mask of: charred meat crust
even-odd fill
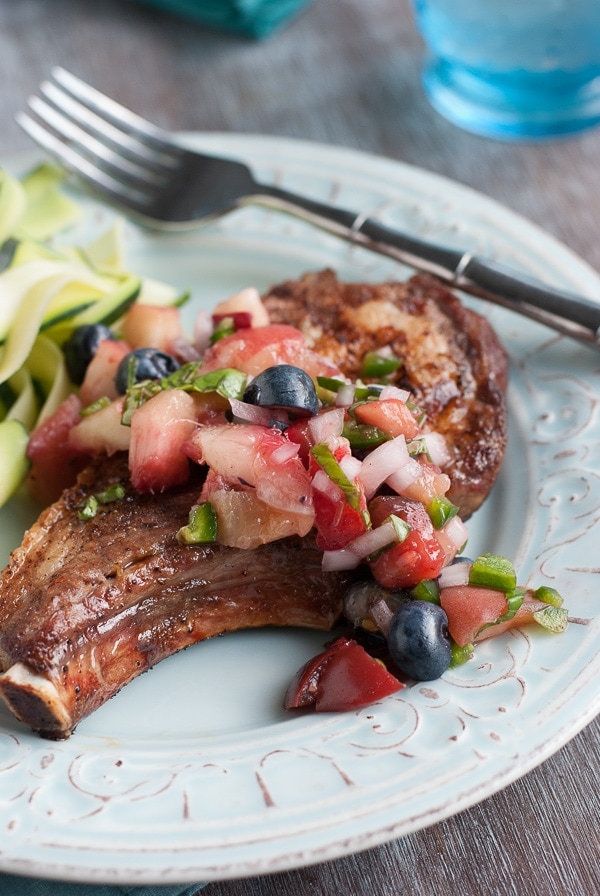
[[[117,456],[86,469],[76,486],[42,514],[13,555],[3,575],[0,597],[0,691],[16,716],[42,735],[56,739],[67,737],[75,725],[140,673],[190,644],[227,631],[262,626],[297,626],[329,630],[338,619],[348,575],[322,573],[321,555],[310,538],[293,538],[265,545],[250,552],[217,545],[182,546],[175,537],[199,491],[199,483],[170,491],[169,496],[134,494],[128,484],[127,457]],[[78,519],[78,509],[87,494],[99,491],[118,481],[128,485],[125,499],[101,507],[96,517],[86,522]]]
[[[333,361],[352,379],[359,377],[365,353],[389,346],[394,356],[403,362],[393,379],[394,383],[411,391],[428,416],[424,427],[444,434],[452,459],[445,469],[453,481],[449,498],[459,506],[462,518],[467,518],[478,508],[489,492],[500,468],[506,447],[507,429],[505,398],[508,370],[506,353],[491,326],[482,316],[463,306],[458,297],[437,280],[427,275],[417,275],[407,281],[376,284],[340,282],[333,271],[325,270],[277,285],[263,298],[273,323],[288,323],[301,329],[309,346]]]

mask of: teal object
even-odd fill
[[[126,885],[105,886],[92,884],[63,882],[42,879],[38,880],[8,875],[0,874],[0,892],[5,896],[193,896],[205,885],[201,884],[192,885],[188,884],[165,886],[156,886],[138,887]]]
[[[309,4],[310,0],[140,0],[142,2],[168,12],[188,18],[217,29],[230,31],[256,38],[265,38],[285,24]]]

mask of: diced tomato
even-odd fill
[[[310,449],[313,444],[309,431],[310,418],[299,418],[286,428],[285,433],[285,437],[290,441],[299,446],[299,456],[305,466],[308,467],[310,459]]]
[[[285,709],[313,708],[318,712],[334,712],[355,710],[380,700],[404,688],[404,684],[387,671],[381,663],[372,657],[355,641],[341,636],[323,652],[310,660],[295,675],[286,692],[284,703]]]
[[[439,576],[445,561],[445,552],[440,543],[426,510],[419,502],[394,496],[378,496],[368,505],[373,526],[379,526],[391,513],[406,521],[412,529],[404,541],[386,550],[370,563],[374,577],[382,587],[392,589],[411,588],[423,580],[434,579]]]
[[[70,395],[62,403],[57,410],[31,433],[27,449],[27,457],[32,462],[27,481],[29,489],[35,499],[45,506],[56,500],[64,489],[74,484],[76,477],[89,459],[89,455],[70,444],[69,437],[71,430],[80,420],[81,401],[76,395]]]
[[[173,346],[183,335],[180,312],[178,308],[173,306],[158,306],[134,303],[125,315],[122,328],[125,341],[134,349],[141,348],[155,348],[162,351],[171,352]]]
[[[283,363],[291,364],[302,368],[311,376],[323,375],[340,376],[338,368],[306,347],[303,335],[300,330],[288,325],[276,324],[262,327],[247,328],[236,332],[219,340],[206,352],[201,369],[201,374],[223,368],[232,367],[254,376],[271,366]]]
[[[116,372],[120,362],[131,350],[130,346],[124,341],[106,339],[101,341],[95,355],[88,366],[83,382],[80,388],[80,396],[84,407],[103,397],[107,397],[112,400],[119,396],[114,381]]]
[[[451,636],[458,645],[462,646],[495,637],[515,627],[521,627],[532,622],[534,612],[544,608],[546,604],[528,597],[510,620],[495,624],[497,619],[507,612],[508,604],[504,593],[498,590],[472,585],[443,587],[440,592],[440,602],[448,617],[448,628]]]
[[[504,593],[498,590],[471,585],[450,586],[440,590],[440,602],[448,617],[448,629],[453,640],[460,646],[464,646],[475,641],[478,633],[484,625],[494,622],[507,611],[508,604]]]
[[[69,445],[75,452],[86,453],[91,455],[104,454],[111,455],[119,451],[127,451],[130,445],[131,437],[131,428],[121,423],[124,401],[121,397],[97,411],[79,418],[79,422],[74,425],[69,434]]]
[[[420,432],[419,425],[414,415],[406,403],[396,398],[370,400],[358,405],[355,410],[356,419],[361,423],[375,426],[392,436],[404,435],[408,439],[414,439]]]
[[[349,480],[353,487],[353,500],[351,504],[348,497],[311,454],[309,458],[309,472],[312,478],[313,501],[315,513],[316,543],[320,550],[331,551],[340,549],[368,530],[368,520],[367,506],[363,485],[355,478]],[[338,464],[351,455],[350,445],[345,438],[335,438],[331,453]]]
[[[184,447],[185,451],[192,460],[206,464],[228,484],[234,488],[245,486],[256,489],[256,496],[267,506],[298,518],[297,524],[303,535],[312,529],[314,517],[310,480],[308,473],[298,456],[298,448],[278,430],[254,424],[227,423],[222,425],[198,427]]]
[[[341,491],[337,488],[337,494],[330,494],[313,487],[313,501],[315,513],[316,544],[319,549],[325,551],[337,550],[345,546],[367,530],[367,525],[364,513],[350,506],[348,502]]]
[[[181,390],[174,389],[160,392],[134,411],[131,421],[131,440],[129,454],[129,465],[132,485],[140,492],[158,493],[187,481],[189,474],[189,461],[181,448],[196,427],[195,415],[196,405],[192,395]]]

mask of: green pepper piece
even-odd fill
[[[554,607],[561,607],[563,603],[563,598],[557,590],[549,586],[539,586],[533,593],[534,598]]]
[[[452,642],[451,649],[451,653],[450,668],[454,668],[467,662],[474,656],[474,645],[470,643],[461,647],[454,642]]]
[[[208,501],[192,506],[189,513],[188,524],[180,528],[176,536],[178,541],[187,545],[206,543],[211,543],[215,541],[217,536],[217,518],[213,507]]]
[[[401,361],[397,358],[380,354],[374,351],[371,351],[364,354],[361,371],[361,375],[366,378],[379,379],[386,377],[395,372],[401,366]]]
[[[423,580],[412,589],[411,592],[412,596],[416,599],[434,603],[439,605],[440,601],[439,596],[439,586],[437,581],[432,579],[433,580]]]
[[[366,424],[359,424],[354,420],[350,419],[344,422],[343,431],[343,436],[348,439],[352,449],[370,449],[378,446],[391,438],[388,434],[377,426]]]
[[[344,381],[340,380],[336,378],[324,376],[317,376],[317,385],[326,390],[332,392],[337,393],[341,387],[345,385]]]
[[[440,530],[452,518],[458,514],[458,507],[451,502],[444,496],[436,496],[430,503],[427,509],[430,518],[435,529]]]
[[[501,590],[508,594],[514,591],[516,587],[516,574],[511,561],[500,555],[486,553],[475,559],[470,572],[469,584]]]

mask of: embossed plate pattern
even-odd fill
[[[259,874],[332,858],[381,843],[440,820],[488,796],[547,758],[595,716],[600,706],[600,619],[593,531],[600,517],[600,475],[595,458],[600,440],[597,389],[598,355],[502,309],[486,307],[484,311],[504,339],[511,357],[510,442],[504,469],[489,501],[470,523],[471,551],[492,550],[513,556],[525,580],[546,581],[564,592],[572,615],[589,619],[588,625],[572,624],[560,638],[526,630],[483,644],[472,662],[432,684],[416,686],[358,713],[292,718],[280,710],[282,693],[292,672],[323,644],[323,636],[308,632],[251,632],[214,639],[167,661],[131,685],[81,725],[69,741],[51,744],[31,735],[0,707],[0,870],[91,882],[166,883]],[[430,238],[488,253],[562,286],[599,296],[600,280],[582,261],[535,227],[482,196],[427,172],[357,152],[279,139],[212,134],[186,136],[193,145],[247,159],[260,176],[321,199],[366,212]],[[129,267],[194,291],[194,307],[207,306],[246,285],[261,287],[328,265],[344,279],[377,280],[409,274],[395,263],[340,242],[292,219],[261,210],[246,209],[194,233],[158,236],[125,226]],[[0,549],[5,560],[32,516],[26,501],[16,500],[0,512]],[[82,198],[89,214],[73,241],[98,232],[114,218],[113,211]]]

